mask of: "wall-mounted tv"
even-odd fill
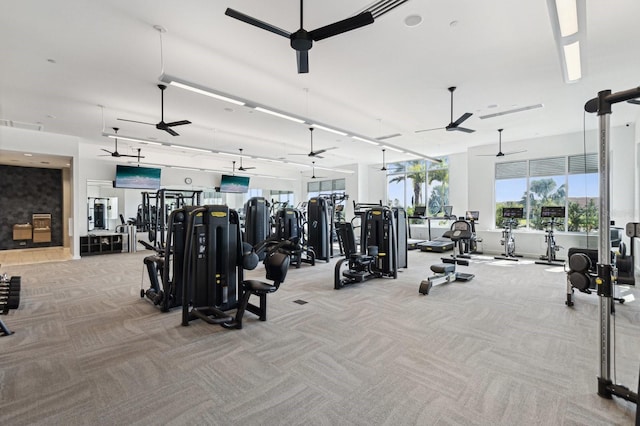
[[[245,176],[222,175],[221,180],[219,192],[224,193],[247,193],[249,188],[249,177]]]
[[[117,165],[116,176],[114,183],[114,187],[119,188],[148,189],[152,189],[156,190],[160,189],[161,177],[161,169],[157,168],[140,167],[123,165]]]

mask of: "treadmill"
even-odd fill
[[[431,219],[440,220],[453,220],[458,219],[452,214],[453,208],[452,206],[443,206],[444,217],[426,217],[429,224],[429,240],[418,244],[420,251],[441,253],[453,250],[455,243],[450,238],[444,237],[438,237],[432,240],[431,237],[431,230],[430,221]]]
[[[427,241],[423,239],[418,239],[412,238],[411,233],[411,220],[419,219],[426,220],[426,206],[415,206],[413,215],[407,218],[408,233],[407,246],[408,250],[416,250],[420,248],[420,244]]]

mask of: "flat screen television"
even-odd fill
[[[523,218],[524,216],[524,211],[523,207],[504,207],[502,213],[502,217],[505,218]]]
[[[565,216],[565,207],[563,206],[542,206],[541,209],[541,217],[548,218],[564,218]]]
[[[153,168],[121,165],[117,165],[116,172],[116,177],[114,183],[114,187],[119,188],[146,189],[151,189],[156,190],[160,189],[161,179],[161,168]]]
[[[466,220],[470,220],[477,221],[479,220],[479,211],[466,211]]]
[[[249,177],[245,176],[222,175],[221,180],[219,192],[224,193],[247,193],[249,188]]]

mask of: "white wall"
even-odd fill
[[[497,146],[493,145],[474,147],[468,150],[468,204],[472,209],[480,211],[480,220],[477,227],[478,233],[484,240],[485,251],[500,252],[504,249],[500,246],[501,230],[494,229],[495,217],[495,187],[494,182],[495,164],[499,162],[582,154],[584,150],[583,140],[586,141],[586,153],[598,152],[597,130],[587,132],[584,138],[582,133],[577,133],[510,142],[503,142],[503,152],[525,150],[525,153],[505,157],[481,156],[487,154],[496,154]],[[634,139],[636,130],[634,125],[613,127],[610,134],[611,186],[611,203],[610,216],[617,226],[624,226],[628,221],[632,221],[636,214],[635,188],[636,150]],[[517,253],[537,257],[545,252],[544,231],[534,231],[516,230]],[[556,232],[556,239],[558,244],[567,248],[580,243],[580,236]]]

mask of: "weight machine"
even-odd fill
[[[307,263],[311,265],[315,265],[315,252],[307,243],[305,239],[304,226],[302,214],[298,209],[286,207],[277,211],[274,218],[275,226],[274,236],[279,241],[296,239],[300,245],[300,249],[292,253],[291,263],[299,269],[302,263]]]
[[[185,190],[161,189],[154,193],[146,192],[142,192],[142,210],[143,230],[147,230],[149,240],[156,247],[160,249],[164,248],[165,244],[167,225],[169,217],[172,211],[187,206],[198,206],[201,202],[202,190]]]
[[[557,266],[564,266],[564,260],[556,258],[556,252],[560,250],[560,246],[556,245],[554,234],[554,229],[558,224],[555,219],[565,219],[565,206],[542,206],[540,216],[550,220],[542,223],[546,228],[545,231],[545,242],[547,246],[545,255],[540,256],[540,260],[535,262],[537,264]]]
[[[245,219],[244,236],[243,240],[253,246],[257,245],[260,242],[265,240],[270,236],[271,232],[269,217],[269,202],[263,197],[252,197],[246,202],[244,207],[245,213]],[[264,254],[262,256],[261,261],[264,257]]]
[[[524,207],[504,207],[502,211],[503,223],[503,227],[501,243],[504,247],[504,256],[495,256],[495,259],[517,261],[520,256],[515,254],[515,238],[512,230],[518,226],[518,220],[524,217]]]
[[[600,374],[598,378],[598,393],[601,397],[610,399],[615,395],[638,405],[638,394],[632,391],[625,386],[613,383],[611,376],[611,358],[612,354],[611,337],[611,324],[613,288],[612,283],[612,269],[609,256],[610,250],[610,163],[609,155],[610,149],[609,137],[611,108],[613,104],[630,100],[640,97],[640,86],[626,91],[614,93],[609,90],[600,91],[597,97],[586,102],[585,111],[589,113],[596,113],[599,117],[599,230],[598,238],[599,244],[599,256],[597,286],[597,293],[599,297],[600,363]],[[636,424],[640,423],[640,414],[636,408]]]
[[[387,207],[376,206],[362,213],[363,220],[362,225],[364,230],[360,245],[367,248],[366,252],[357,252],[354,229],[352,223],[341,223],[338,229],[338,235],[345,253],[345,257],[337,262],[334,269],[334,289],[340,289],[346,285],[363,282],[375,278],[390,277],[397,278],[398,270],[398,263],[395,216],[393,210]],[[340,271],[346,262],[348,270]]]

